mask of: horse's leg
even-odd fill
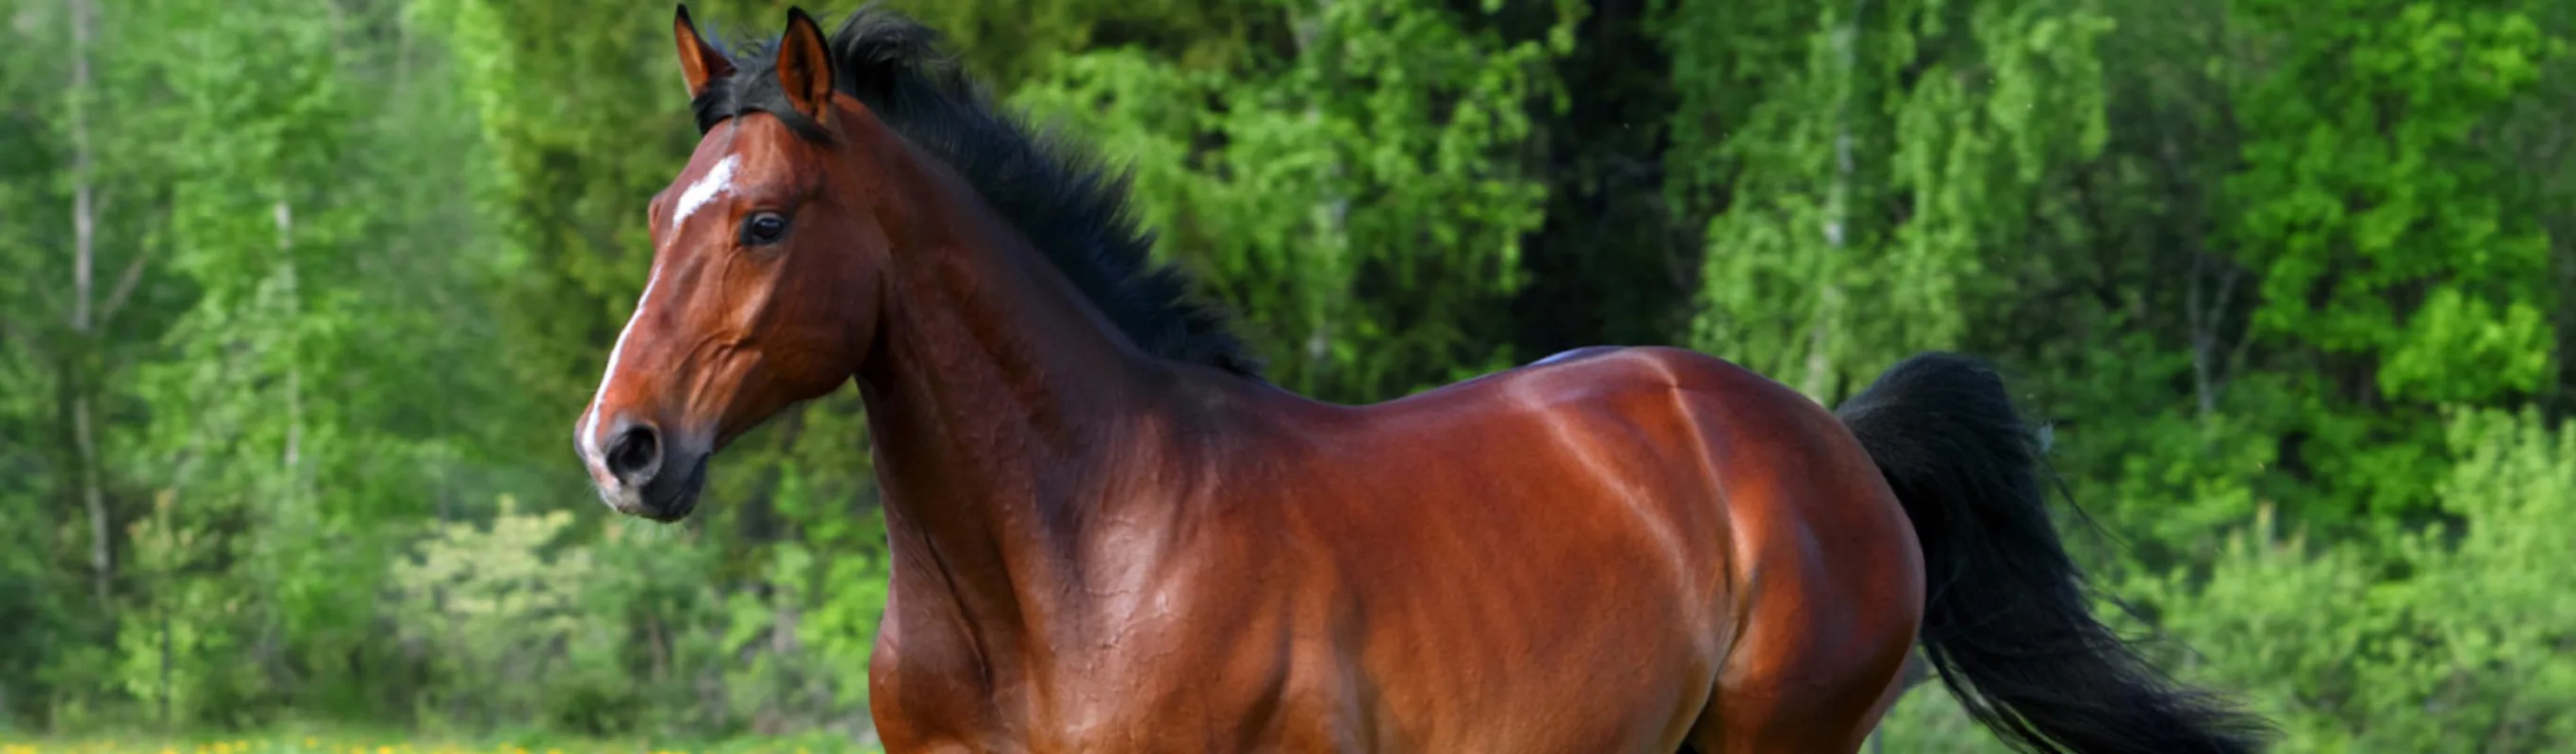
[[[1706,460],[1723,490],[1728,591],[1722,606],[1733,622],[1709,701],[1696,717],[1688,739],[1701,754],[1806,753],[1854,754],[1904,688],[1900,677],[1912,650],[1926,604],[1922,558],[1910,518],[1884,482],[1883,471],[1834,419],[1811,402],[1783,394],[1773,403],[1734,401],[1693,414],[1705,436],[1730,438]],[[1778,386],[1726,386],[1734,395]]]
[[[1729,663],[1708,706],[1700,714],[1690,733],[1691,750],[1704,754],[1850,753],[1859,751],[1878,721],[1905,689],[1900,675],[1906,661],[1910,624],[1855,616],[1831,616],[1829,608],[1767,621],[1755,620]],[[1855,639],[1877,634],[1879,641],[1819,641],[1819,637],[1842,636]]]
[[[1908,686],[1905,674],[1921,615],[1922,593],[1911,563],[1885,556],[1887,539],[1907,533],[1903,526],[1873,526],[1846,520],[1820,527],[1833,534],[1814,534],[1791,527],[1765,527],[1744,539],[1751,549],[1737,553],[1739,631],[1721,665],[1714,693],[1692,728],[1689,740],[1701,754],[1856,753],[1878,721]],[[1749,522],[1784,509],[1747,495],[1734,501]],[[1877,503],[1853,501],[1843,511]],[[1837,506],[1817,506],[1805,510],[1837,510]]]

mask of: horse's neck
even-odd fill
[[[1101,493],[1156,455],[1138,451],[1159,436],[1158,382],[1170,373],[1101,330],[1102,319],[1065,297],[1073,292],[1009,233],[983,231],[971,208],[915,207],[935,248],[904,249],[892,256],[912,262],[891,271],[878,346],[860,376],[885,499],[899,607],[888,619],[982,634],[967,638],[991,674],[1011,674],[1012,653],[1044,652],[1030,641],[1066,630],[1072,612],[1052,600],[1083,592],[1083,539]]]

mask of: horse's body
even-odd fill
[[[946,579],[897,579],[879,646],[874,695],[887,742],[921,750],[1137,751],[1670,752],[1689,730],[1710,751],[1852,751],[1889,698],[1922,610],[1921,570],[1910,527],[1875,467],[1833,416],[1775,383],[1711,358],[1667,348],[1594,352],[1368,407],[1330,406],[1214,375],[1120,443],[1116,456],[1065,496],[1116,503],[1055,526],[1067,550],[1037,585],[1047,618],[1043,635],[984,639],[943,597]],[[935,574],[937,558],[915,550],[901,562]]]
[[[2251,748],[2229,713],[2165,683],[2095,623],[2047,516],[2027,438],[1997,378],[1965,360],[1936,355],[1904,361],[1837,413],[1725,361],[1669,348],[1590,349],[1376,406],[1319,404],[1268,385],[1213,316],[1174,302],[1178,282],[1144,263],[1144,239],[1116,219],[1118,188],[1023,133],[929,52],[930,32],[891,15],[863,12],[830,39],[797,10],[777,46],[738,62],[677,21],[680,58],[705,137],[674,185],[653,201],[655,268],[594,400],[577,423],[576,446],[612,508],[667,521],[692,511],[708,457],[777,411],[856,379],[865,401],[893,552],[890,593],[871,670],[872,709],[888,751],[1852,752],[1891,702],[1910,647],[1919,643],[1974,714],[2021,743],[2089,752],[2235,752]]]

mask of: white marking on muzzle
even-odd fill
[[[643,318],[658,279],[659,267],[658,261],[648,276],[648,281],[628,322],[612,348],[603,375],[580,432],[579,445],[589,461],[604,465],[600,443],[601,403],[612,385],[623,349],[637,322]],[[681,194],[666,240],[678,238],[684,222],[694,213],[730,189],[730,181],[739,157],[729,154]]]
[[[582,432],[582,448],[591,461],[605,463],[599,445],[598,429],[601,417],[600,404],[611,386],[624,346],[632,332],[635,322],[642,318],[647,303],[655,285],[658,281],[658,264],[651,274],[628,324],[621,332],[608,358],[601,382],[596,392]]]

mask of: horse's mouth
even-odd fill
[[[693,513],[703,492],[708,457],[701,455],[688,464],[686,474],[658,476],[639,488],[612,489],[604,487],[600,489],[601,500],[618,513],[666,524],[683,520]]]

